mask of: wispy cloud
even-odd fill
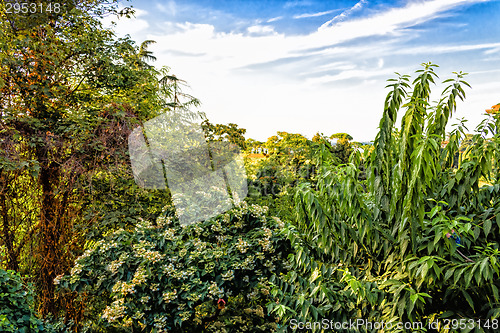
[[[335,10],[331,10],[314,13],[307,13],[293,16],[294,19],[308,18],[313,17],[317,17],[322,16],[336,12],[340,11],[342,9],[333,9]]]
[[[332,19],[323,24],[320,28],[325,28],[337,22],[344,20],[354,12],[361,9],[367,2],[366,0],[362,0],[358,2],[354,5],[354,6],[344,11],[340,14],[336,16]]]
[[[172,1],[167,1],[165,4],[161,3],[156,3],[156,8],[161,12],[171,15],[175,16],[177,12],[177,6],[175,2],[175,1],[170,0]]]
[[[361,70],[363,69],[346,70],[334,75],[327,74],[319,77],[309,78],[306,81],[307,84],[318,86],[318,85],[332,83],[336,81],[341,81],[345,80],[358,78],[359,79],[366,79],[370,78],[379,77],[385,78],[392,75],[396,70],[395,68],[387,69],[379,69],[371,70],[367,69]]]
[[[247,28],[245,33],[230,33],[216,32],[215,26],[208,24],[194,24],[190,23],[176,24],[182,30],[172,34],[152,35],[147,37],[159,41],[155,48],[160,52],[179,48],[184,52],[195,54],[203,53],[210,59],[205,59],[226,72],[239,68],[256,68],[249,65],[275,61],[279,59],[295,56],[307,57],[328,56],[333,60],[337,59],[335,55],[343,55],[364,54],[378,59],[393,51],[389,46],[385,47],[383,43],[378,43],[376,48],[369,44],[352,47],[347,46],[343,47],[337,46],[346,41],[373,36],[392,36],[415,34],[419,32],[403,30],[421,22],[430,21],[449,9],[474,2],[474,0],[433,0],[429,1],[409,3],[405,6],[377,12],[371,16],[339,22],[333,26],[325,26],[321,29],[307,35],[295,35],[291,36],[276,32],[272,26],[256,24]],[[444,46],[436,47],[432,52],[452,52],[470,48],[487,47],[491,48],[497,45],[493,44],[480,46]],[[425,52],[427,47],[417,48],[401,48],[398,53]],[[358,8],[363,4],[363,0],[352,6]],[[309,51],[316,48],[322,51]],[[298,65],[306,65],[298,61]]]
[[[210,54],[217,59],[224,59],[226,69],[240,67],[261,62],[271,61],[296,55],[311,56],[318,54],[336,53],[344,48],[346,53],[353,51],[350,47],[340,47],[338,45],[347,41],[374,36],[396,36],[416,34],[419,32],[404,30],[413,25],[432,20],[448,10],[466,3],[481,2],[486,0],[431,0],[423,2],[410,2],[405,7],[393,8],[373,13],[371,16],[342,21],[332,26],[325,26],[321,29],[307,35],[288,35],[276,32],[273,26],[269,25],[255,24],[246,28],[246,33],[222,32],[217,32],[215,26],[210,24],[176,23],[175,26],[180,30],[173,33],[162,32],[161,35],[152,33],[148,37],[155,39],[159,42],[156,47],[160,53],[163,48],[173,49],[178,46],[185,52]],[[361,47],[371,52],[373,56],[379,58],[385,48],[375,49],[369,45],[357,45],[354,49]],[[456,51],[461,48],[465,49],[472,46],[462,45],[453,47],[445,46],[437,47],[436,52]],[[365,0],[361,0],[353,8],[362,6]],[[323,51],[309,51],[307,50],[324,48]],[[399,52],[410,52],[403,49]],[[414,52],[420,52],[417,47]],[[423,46],[421,53],[426,50]]]
[[[274,17],[266,21],[268,23],[269,23],[281,20],[282,18],[283,20],[283,16],[276,16],[278,17]]]
[[[472,51],[481,50],[485,50],[483,54],[489,54],[500,51],[500,43],[479,43],[481,44],[451,45],[430,45],[415,47],[409,47],[402,49],[398,50],[394,50],[395,53],[400,54],[421,54],[428,53],[432,54],[453,53]]]
[[[303,77],[322,76],[317,74],[325,73],[335,71],[339,72],[341,71],[354,70],[357,66],[353,62],[345,61],[333,61],[328,63],[312,67],[299,73],[300,76]]]
[[[490,54],[500,54],[500,45],[497,47],[491,48],[485,51],[484,53],[489,55]]]
[[[312,2],[307,0],[295,0],[291,1],[287,1],[283,6],[285,8],[303,7],[312,5]]]

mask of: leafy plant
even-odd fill
[[[130,230],[121,229],[110,234],[104,239],[89,245],[88,249],[76,262],[70,275],[57,278],[55,282],[66,288],[101,298],[105,305],[100,314],[102,318],[95,325],[111,326],[157,332],[167,331],[172,332],[199,331],[205,328],[209,331],[245,331],[251,327],[256,331],[268,332],[277,327],[273,317],[266,313],[264,306],[269,300],[270,287],[268,281],[273,272],[284,271],[283,260],[287,254],[287,244],[279,234],[282,223],[279,219],[266,217],[267,208],[242,202],[226,213],[210,220],[182,227],[169,207],[153,222],[143,221]]]
[[[284,230],[296,252],[290,256],[295,270],[276,278],[273,294],[281,300],[279,304],[269,303],[269,309],[277,313],[286,325],[291,317],[301,321],[314,321],[321,317],[341,322],[359,318],[394,324],[392,331],[405,331],[395,323],[431,322],[445,318],[489,319],[494,320],[500,316],[499,277],[500,186],[498,182],[500,118],[491,114],[478,128],[458,168],[453,169],[453,161],[465,132],[463,126],[459,126],[446,137],[445,128],[456,107],[456,101],[465,98],[463,72],[455,73],[455,78],[443,81],[447,85],[439,101],[432,105],[429,101],[432,86],[437,78],[436,65],[426,63],[411,83],[408,75],[398,75],[398,79],[391,79],[378,134],[372,151],[354,152],[346,166],[336,166],[329,151],[324,148],[316,155],[319,173],[317,184],[302,183],[295,194],[295,220]],[[400,130],[394,130],[397,114],[402,108],[404,112]],[[490,329],[475,324],[463,330],[481,332]],[[368,181],[360,180],[361,165],[367,165]],[[480,178],[486,179],[491,185],[479,187]],[[376,330],[357,326],[359,332]],[[449,142],[444,149],[440,146],[447,137]],[[441,325],[440,332],[449,332]]]
[[[12,271],[0,270],[0,331],[5,332],[39,332],[44,331],[44,322],[38,317],[33,309],[33,295],[31,290],[24,283],[20,275]]]

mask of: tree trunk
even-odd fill
[[[0,170],[0,188],[4,189],[0,192],[0,211],[2,223],[2,233],[0,237],[2,239],[7,251],[7,258],[6,269],[11,270],[18,271],[19,269],[18,255],[17,254],[14,247],[14,238],[13,231],[10,224],[9,208],[7,205],[6,197],[9,191],[8,185],[6,183],[5,177],[2,175]]]
[[[42,192],[39,229],[40,235],[38,250],[38,263],[39,267],[38,282],[41,294],[40,310],[42,314],[53,313],[54,315],[56,310],[54,280],[57,275],[62,273],[62,262],[60,244],[61,231],[56,212],[58,205],[55,191],[59,182],[59,166],[54,162],[49,163],[41,163],[40,177],[39,180],[42,187]],[[38,161],[42,161],[43,157],[38,154]]]

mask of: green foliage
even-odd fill
[[[340,133],[342,134],[338,139],[336,143],[332,148],[332,151],[337,158],[339,159],[340,163],[345,164],[349,162],[349,158],[354,150],[351,142],[352,138],[348,135],[344,133]],[[334,134],[330,137],[334,138]]]
[[[33,310],[33,297],[31,289],[25,285],[20,276],[12,271],[7,271],[0,269],[0,331],[5,332],[39,332],[44,331],[44,325],[43,321],[39,319]]]
[[[346,133],[335,133],[330,136],[330,139],[336,138],[337,139],[346,139],[350,141],[353,140],[353,137]]]
[[[89,183],[85,188],[86,194],[83,199],[85,208],[84,217],[88,223],[78,227],[87,229],[81,231],[85,233],[87,239],[92,240],[99,240],[106,234],[110,232],[121,228],[125,229],[133,227],[140,219],[153,220],[160,215],[166,202],[171,202],[170,192],[159,190],[149,190],[141,188],[136,184],[130,170],[123,168],[111,170],[114,172],[102,171],[93,175]]]
[[[251,139],[253,138],[249,138],[245,140],[245,146],[247,151],[251,151],[252,148],[264,147],[264,142],[262,142],[257,140]]]
[[[261,142],[247,140],[251,147],[259,147],[269,149],[269,154],[263,158],[255,158],[248,157],[245,159],[248,181],[248,200],[251,202],[268,206],[272,216],[279,216],[285,220],[289,220],[292,216],[293,212],[291,209],[290,204],[294,187],[301,182],[312,180],[315,176],[315,165],[312,163],[315,143],[298,134],[291,134],[284,132],[278,132],[278,136],[270,137],[265,144]]]
[[[287,157],[291,158],[297,162],[305,160],[311,152],[310,146],[310,142],[307,138],[300,134],[289,133],[285,132],[277,132],[277,135],[269,137],[264,146],[276,154],[280,156]]]
[[[280,304],[268,304],[285,322],[292,317],[302,321],[314,321],[320,317],[342,322],[360,318],[388,323],[407,322],[429,322],[442,318],[495,319],[500,316],[499,279],[500,186],[498,180],[500,141],[500,119],[492,114],[478,127],[457,170],[453,169],[453,160],[464,134],[463,126],[459,126],[450,133],[448,146],[441,150],[441,143],[445,138],[445,127],[456,106],[456,100],[465,98],[463,73],[455,73],[457,78],[443,81],[448,84],[439,101],[431,106],[429,99],[431,87],[437,77],[432,64],[425,63],[410,86],[409,76],[400,75],[391,82],[373,151],[353,152],[346,166],[335,166],[331,152],[325,148],[317,155],[318,171],[317,183],[301,183],[295,195],[295,218],[285,231],[296,252],[290,256],[295,270],[276,279],[273,294],[280,299]],[[400,131],[394,129],[397,114],[402,108],[404,112]],[[362,165],[367,165],[368,181],[361,180]],[[479,187],[480,178],[486,179],[491,185]],[[460,245],[453,240],[452,235],[460,237]],[[489,331],[475,326],[474,332]],[[405,331],[395,325],[392,331]],[[360,328],[360,332],[371,330]]]
[[[267,196],[276,197],[283,191],[286,185],[294,181],[294,174],[290,168],[284,167],[277,162],[275,158],[272,157],[267,159],[260,159],[254,162],[248,162],[249,166],[247,169],[247,175],[249,179],[248,189],[250,197]]]
[[[162,209],[155,204],[169,202],[169,193],[152,193],[136,188],[129,166],[127,137],[134,127],[170,109],[198,104],[197,100],[182,92],[181,82],[168,72],[168,68],[156,69],[146,62],[155,59],[147,48],[153,41],[145,41],[139,46],[129,38],[116,38],[111,30],[102,28],[101,17],[118,12],[118,1],[80,0],[78,6],[42,20],[32,16],[33,24],[19,24],[13,17],[5,14],[5,2],[0,3],[0,105],[2,116],[0,122],[0,223],[3,242],[0,246],[2,260],[8,268],[23,271],[33,278],[37,291],[37,298],[43,314],[51,313],[57,316],[61,310],[81,310],[67,297],[54,295],[53,279],[58,275],[68,271],[75,257],[80,253],[86,238],[94,239],[118,226],[131,226],[139,215],[145,218],[156,217]],[[131,14],[126,7],[122,14]]]
[[[283,272],[283,260],[287,255],[287,244],[279,234],[282,223],[279,219],[266,217],[267,208],[242,202],[230,211],[210,220],[182,227],[168,207],[154,222],[143,221],[130,230],[117,230],[98,242],[90,244],[85,253],[78,259],[69,276],[56,278],[56,283],[84,294],[94,295],[106,305],[100,321],[102,325],[126,328],[144,329],[148,332],[158,332],[166,330],[173,332],[200,331],[205,328],[209,331],[225,331],[237,332],[249,330],[267,332],[276,327],[273,317],[268,316],[262,307],[270,300],[268,279],[275,272]]]
[[[246,141],[244,135],[246,133],[246,129],[240,128],[235,123],[229,123],[228,125],[220,124],[216,124],[214,125],[206,119],[202,124],[202,127],[205,133],[205,135],[208,141],[224,141],[229,142],[238,146],[242,149],[246,149]]]
[[[296,134],[284,132],[278,132],[277,135],[269,138],[264,146],[270,150],[270,157],[271,163],[281,166],[285,174],[292,174],[292,179],[284,180],[290,183],[290,185],[294,186],[298,179],[311,179],[314,174],[314,168],[311,162],[314,154],[314,149],[317,144],[300,134]]]
[[[170,191],[144,190],[135,183],[128,164],[127,137],[133,128],[165,112],[188,111],[200,101],[183,91],[185,82],[170,73],[167,66],[158,70],[146,62],[156,60],[148,48],[154,41],[148,40],[138,45],[128,37],[118,39],[98,21],[106,14],[118,13],[118,1],[79,0],[77,8],[68,3],[60,13],[39,13],[14,16],[5,14],[5,1],[0,4],[0,219],[2,265],[29,273],[35,282],[40,313],[57,315],[65,310],[68,317],[55,319],[56,324],[42,321],[35,312],[31,287],[12,271],[0,270],[0,332],[64,331],[81,318],[86,304],[86,331],[265,332],[277,330],[276,315],[286,327],[288,318],[314,322],[324,318],[342,322],[360,318],[388,323],[430,321],[447,318],[498,319],[500,315],[500,114],[493,112],[469,135],[463,121],[447,135],[446,128],[459,100],[465,99],[465,72],[443,82],[446,86],[438,102],[430,103],[431,89],[437,80],[436,65],[425,63],[412,82],[407,74],[391,79],[375,144],[361,154],[349,134],[315,135],[312,141],[299,134],[279,132],[264,143],[244,138],[245,130],[232,123],[227,125],[202,123],[208,141],[219,141],[212,152],[219,153],[233,143],[241,148],[264,147],[271,151],[264,159],[246,160],[249,179],[249,198],[235,208],[209,220],[182,228],[167,203],[171,203]],[[197,212],[203,209],[200,200],[220,199],[215,192],[187,205]],[[81,253],[85,243],[86,250],[67,276],[74,257]],[[65,293],[54,294],[54,282],[63,286]],[[395,128],[399,112],[403,112],[400,128]],[[278,216],[293,223],[286,225],[271,216]],[[124,8],[121,14],[130,16],[131,8]],[[475,326],[474,332],[488,331]]]
[[[354,150],[353,147],[353,143],[350,141],[353,139],[349,134],[345,133],[339,133],[333,134],[328,137],[321,133],[316,133],[312,140],[314,142],[321,145],[325,145],[334,155],[338,163],[344,164],[348,163],[350,156]],[[332,139],[336,140],[334,144],[332,144]]]

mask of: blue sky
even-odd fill
[[[348,132],[358,141],[370,141],[375,137],[386,94],[386,80],[395,76],[394,72],[412,75],[421,63],[431,61],[439,65],[437,72],[441,80],[452,77],[455,70],[470,73],[465,79],[472,85],[465,102],[460,102],[454,118],[466,117],[471,131],[482,118],[483,111],[500,101],[500,0],[485,0],[327,1],[309,0],[267,1],[245,0],[134,0],[123,3],[136,9],[135,18],[119,20],[114,28],[118,36],[128,34],[139,43],[148,39],[157,41],[150,49],[158,59],[153,65],[171,67],[171,73],[187,81],[191,88],[189,92],[201,100],[201,109],[213,123],[236,123],[247,130],[247,137],[264,140],[280,131],[305,134],[310,139],[317,131],[328,135],[339,132]],[[438,99],[443,86],[438,83],[433,101]]]

